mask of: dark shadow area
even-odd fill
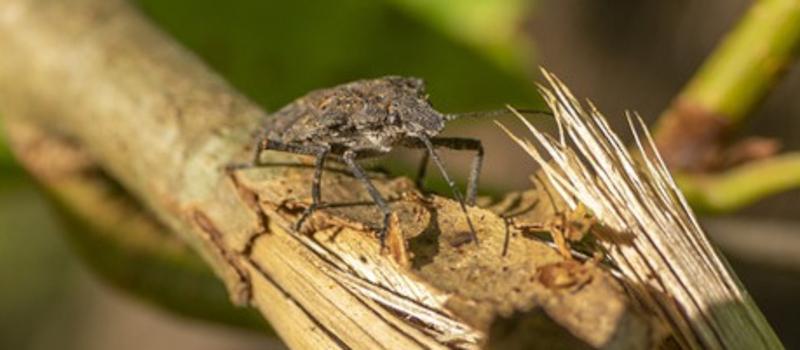
[[[412,269],[419,270],[424,266],[432,262],[434,257],[439,253],[439,241],[441,234],[441,230],[438,224],[438,211],[430,206],[425,206],[430,214],[430,219],[428,225],[421,234],[407,240],[409,250],[413,252],[412,263]]]
[[[489,334],[489,349],[517,350],[528,349],[546,349],[550,350],[563,349],[594,349],[574,336],[554,321],[540,308],[526,313],[516,313],[510,317],[497,319],[491,327]]]

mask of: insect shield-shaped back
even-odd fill
[[[265,126],[270,138],[290,142],[325,144],[332,145],[334,150],[341,149],[369,150],[380,153],[387,152],[403,139],[424,136],[434,137],[443,129],[446,117],[434,110],[427,98],[424,82],[420,79],[394,76],[357,81],[312,92],[275,113]]]
[[[403,126],[406,135],[410,137],[422,135],[432,137],[438,135],[444,127],[446,117],[434,109],[429,100],[426,91],[425,83],[422,79],[391,76],[376,80],[378,84],[385,85],[385,89],[375,89],[379,91],[383,90],[388,103],[388,111],[392,118],[398,118]]]
[[[382,78],[356,81],[331,89],[327,100],[326,113],[339,113],[344,112],[349,114],[349,125],[354,129],[354,133],[346,136],[362,137],[369,140],[375,147],[388,149],[397,144],[401,139],[422,136],[435,137],[444,127],[445,117],[431,106],[425,88],[425,83],[422,79],[393,76],[388,76]]]

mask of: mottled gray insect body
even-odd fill
[[[332,153],[341,155],[345,150],[365,151],[371,153],[386,153],[406,139],[416,139],[420,136],[434,137],[442,131],[447,117],[433,109],[426,95],[424,83],[421,79],[393,76],[377,79],[356,81],[331,88],[316,90],[277,111],[265,124],[263,130],[267,131],[269,139],[289,143],[316,145],[325,144],[332,146]]]
[[[250,163],[231,166],[229,170],[260,166],[260,153],[267,149],[292,153],[316,156],[315,171],[312,183],[312,202],[294,226],[298,231],[304,222],[321,204],[321,193],[320,184],[325,160],[330,157],[343,162],[349,167],[354,176],[360,180],[383,213],[383,224],[378,233],[383,243],[390,220],[391,210],[356,160],[385,154],[397,146],[422,148],[427,151],[418,175],[418,186],[424,176],[429,157],[439,169],[466,216],[466,207],[464,198],[446,172],[443,164],[435,150],[436,147],[475,151],[476,155],[471,170],[466,203],[473,204],[475,197],[479,173],[482,162],[483,150],[480,140],[452,137],[438,137],[449,117],[433,109],[425,91],[425,85],[422,79],[393,76],[357,81],[325,89],[316,90],[296,100],[275,113],[264,123],[256,142],[253,159]],[[466,219],[471,231],[473,240],[477,240],[472,222],[467,215]]]

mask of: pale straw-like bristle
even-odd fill
[[[661,158],[641,117],[628,113],[626,117],[635,140],[635,155],[631,154],[620,139],[611,129],[605,118],[590,101],[586,109],[552,73],[542,70],[551,88],[539,85],[539,89],[554,114],[560,135],[557,140],[542,132],[517,113],[533,136],[533,142],[518,137],[500,125],[540,166],[545,179],[571,210],[583,204],[601,224],[617,232],[633,236],[631,244],[604,242],[610,258],[624,276],[624,282],[643,305],[669,325],[680,344],[687,348],[768,348],[780,343],[764,321],[762,316],[727,264],[710,243]]]

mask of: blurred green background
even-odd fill
[[[587,0],[549,1],[505,0],[396,0],[282,1],[140,0],[135,2],[153,21],[194,52],[248,96],[268,110],[274,110],[310,90],[362,78],[393,74],[424,77],[434,105],[444,113],[496,109],[508,104],[531,108],[541,105],[533,84],[539,63],[561,76],[580,96],[591,97],[617,126],[623,109],[635,109],[653,120],[665,107],[720,37],[750,3],[745,0],[704,2],[702,6],[687,0],[668,2],[642,2],[630,0],[602,4]],[[280,343],[263,334],[182,318],[105,285],[80,263],[66,239],[65,228],[35,184],[13,163],[6,147],[0,148],[0,349],[71,349],[144,348],[247,349],[280,347]],[[789,348],[800,347],[800,336],[791,331],[800,325],[800,307],[796,301],[800,265],[766,263],[729,241],[727,232],[737,230],[746,236],[759,233],[760,223],[769,219],[778,241],[796,231],[798,193],[791,192],[763,202],[736,215],[709,221],[711,231],[727,250],[741,276]],[[485,194],[526,187],[534,165],[488,121],[472,119],[457,121],[446,133],[478,137],[486,142],[487,156],[483,185]],[[790,92],[800,84],[796,72],[778,89],[743,133],[754,133],[781,138],[791,149],[800,146],[798,135],[800,107]],[[385,163],[387,167],[398,173],[412,172],[413,155],[399,154]],[[466,155],[447,153],[447,161],[463,175],[468,162]],[[731,222],[748,222],[756,225],[725,225]]]

